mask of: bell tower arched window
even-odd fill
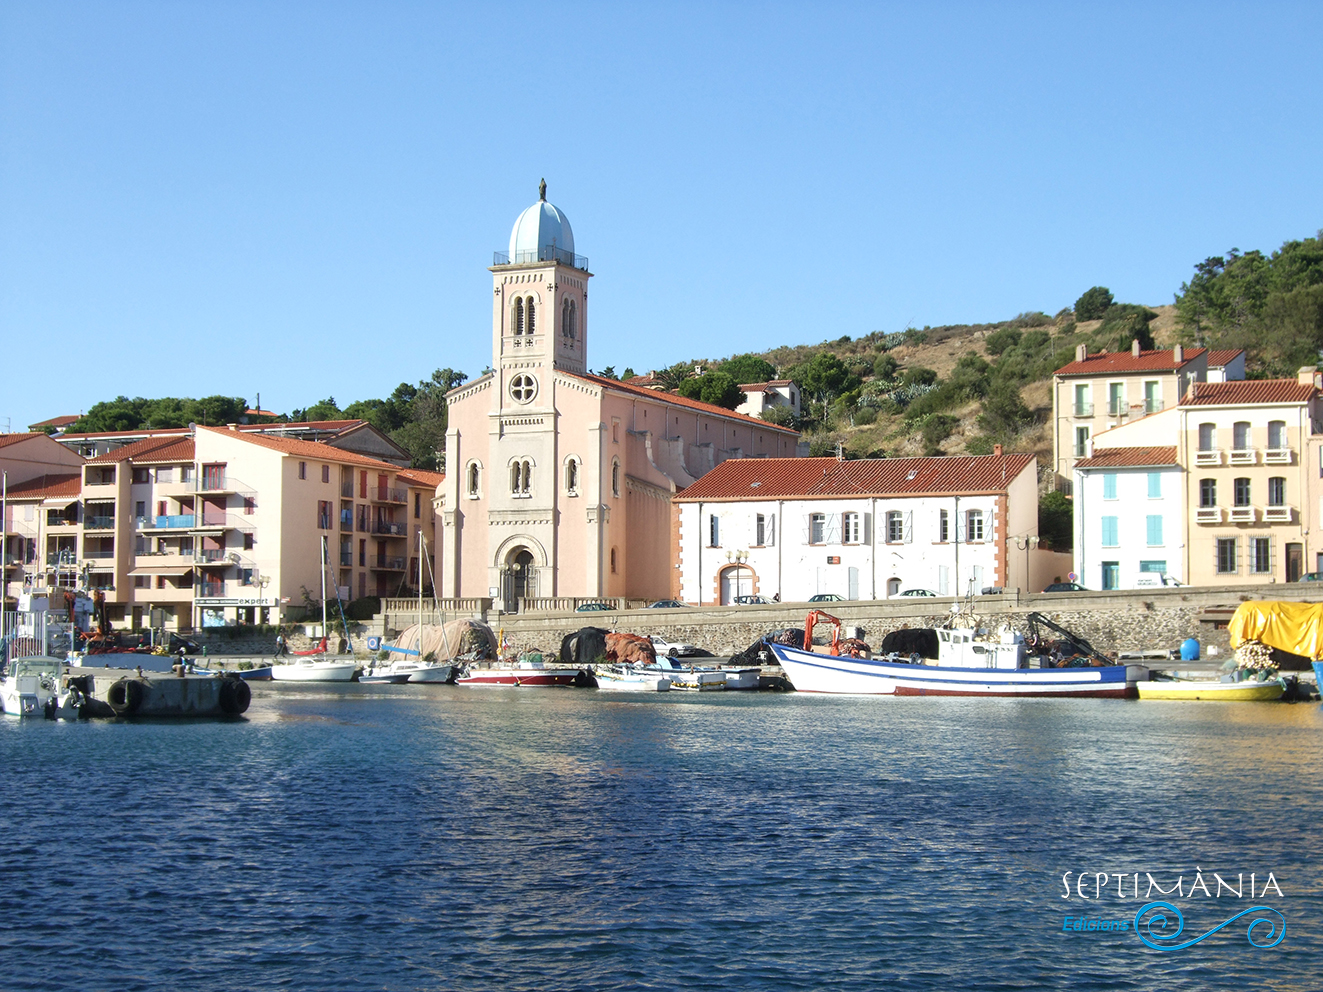
[[[535,324],[535,318],[536,312],[534,299],[530,295],[526,302],[526,317],[527,321],[526,328],[526,333],[530,335],[534,334],[536,329]]]
[[[563,302],[562,313],[562,336],[564,345],[569,348],[573,348],[577,338],[577,303],[572,299],[567,299]]]
[[[512,327],[514,336],[520,336],[524,334],[525,320],[523,302],[522,298],[515,297],[512,318]]]
[[[524,459],[517,459],[511,463],[510,469],[511,489],[512,496],[523,498],[531,496],[531,461]]]

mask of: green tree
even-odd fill
[[[889,382],[895,380],[899,367],[898,363],[895,358],[888,354],[882,353],[876,359],[873,366],[873,375],[877,379]]]
[[[802,390],[815,397],[819,402],[827,403],[840,394],[859,387],[859,381],[836,355],[830,352],[820,352],[811,359],[795,368],[790,377],[799,384]]]
[[[1064,552],[1073,550],[1073,506],[1071,500],[1060,492],[1052,491],[1039,498],[1038,527],[1041,546],[1054,551]]]
[[[941,444],[953,434],[955,428],[959,423],[958,418],[944,414],[934,414],[927,418],[921,432],[924,444],[924,456],[936,456],[942,454]]]
[[[1113,302],[1112,293],[1106,287],[1094,286],[1083,293],[1077,300],[1075,304],[1075,311],[1076,319],[1082,321],[1098,319],[1103,317],[1107,309]]]
[[[685,380],[680,386],[678,395],[734,410],[743,400],[745,396],[735,381],[728,375],[720,371],[709,371],[698,377]]]
[[[921,366],[911,366],[905,372],[901,381],[903,385],[931,385],[936,383],[938,376],[935,370]]]
[[[1004,353],[1008,348],[1012,348],[1018,345],[1022,338],[1022,332],[1014,327],[1006,327],[989,334],[984,341],[985,348],[990,355],[998,356]]]
[[[749,354],[735,356],[722,363],[717,370],[733,378],[736,384],[748,384],[771,381],[776,376],[775,366],[758,356]]]
[[[328,397],[303,410],[297,410],[291,415],[296,422],[306,422],[344,419],[343,411],[338,407],[333,397]]]
[[[661,383],[666,390],[677,390],[683,382],[690,378],[692,371],[692,365],[685,363],[678,363],[667,368],[655,371],[653,374],[657,381]]]
[[[998,440],[1008,441],[1034,421],[1032,413],[1023,402],[1019,389],[1010,383],[999,383],[990,390],[982,403],[982,410],[977,419],[978,426],[986,434]]]

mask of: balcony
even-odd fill
[[[1094,414],[1094,405],[1090,402],[1087,403],[1079,402],[1074,403],[1074,417],[1092,417]]]
[[[108,530],[114,528],[115,518],[113,515],[97,515],[84,517],[84,529],[89,530]]]
[[[1263,451],[1263,460],[1265,464],[1281,464],[1288,465],[1293,463],[1293,449],[1287,448],[1270,448]]]
[[[83,557],[87,559],[106,560],[115,558],[116,552],[112,549],[108,550],[100,549],[95,550],[85,550]]]
[[[215,549],[203,549],[194,553],[193,559],[196,563],[204,565],[228,565],[230,562],[227,556],[227,550],[217,548]]]
[[[397,536],[402,537],[407,535],[407,523],[396,523],[380,521],[373,522],[371,533],[380,535]]]
[[[1230,451],[1229,463],[1232,465],[1253,465],[1257,463],[1257,449],[1251,448],[1235,448]]]
[[[1165,407],[1165,402],[1161,399],[1148,398],[1144,401],[1143,408],[1144,415],[1147,415],[1162,412]]]
[[[343,532],[353,532],[353,518],[352,514],[342,510],[340,518],[339,530]]]
[[[406,488],[375,487],[368,490],[369,496],[372,502],[400,504],[406,503],[408,494]]]
[[[256,498],[256,490],[242,481],[226,473],[204,472],[198,478],[196,492],[209,495],[230,494],[235,494],[250,498]]]
[[[1195,465],[1202,467],[1220,466],[1222,463],[1222,452],[1218,449],[1209,449],[1207,450],[1200,450],[1195,453]]]
[[[1265,508],[1263,514],[1263,520],[1266,522],[1277,523],[1291,523],[1293,520],[1293,507],[1283,506],[1270,506]]]
[[[340,563],[341,567],[352,567],[353,563],[353,552],[340,552]]]
[[[1195,517],[1197,524],[1216,524],[1221,523],[1223,519],[1221,507],[1201,507],[1196,510]]]
[[[252,522],[252,516],[231,513],[219,514],[215,513],[209,514],[204,512],[202,520],[192,525],[191,529],[197,531],[205,531],[220,532],[228,530],[235,530],[249,534],[255,533],[255,527]]]
[[[341,498],[352,499],[354,495],[354,485],[351,479],[350,481],[342,481],[340,489]]]
[[[369,557],[368,566],[370,570],[379,571],[403,571],[406,563],[406,558],[402,556],[390,556],[378,555]]]
[[[1254,523],[1258,518],[1258,511],[1257,507],[1249,506],[1238,506],[1231,508],[1229,518],[1231,523]]]
[[[137,517],[135,524],[137,530],[159,530],[189,528],[195,527],[196,514],[181,514],[179,515],[166,515],[151,517]]]
[[[1111,400],[1108,405],[1108,416],[1115,417],[1125,417],[1129,415],[1130,409],[1128,402],[1121,400]]]
[[[513,264],[531,264],[541,261],[554,261],[584,271],[588,271],[588,258],[552,245],[542,245],[536,250],[515,251]],[[495,251],[493,255],[493,266],[512,265],[510,252]]]

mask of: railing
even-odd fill
[[[1264,510],[1263,518],[1265,522],[1281,522],[1290,523],[1293,519],[1293,508],[1288,506],[1268,506]]]
[[[376,502],[387,502],[403,504],[407,502],[407,488],[374,487],[369,490],[370,498]]]
[[[446,598],[433,601],[429,596],[423,599],[422,619],[425,624],[438,624],[464,616],[471,616],[486,620],[494,601],[487,597],[457,598]],[[418,622],[419,612],[419,602],[417,598],[397,598],[382,598],[380,616],[388,616],[391,626],[402,627]]]
[[[1074,416],[1079,417],[1091,417],[1094,413],[1094,405],[1090,402],[1087,403],[1077,402],[1074,405]]]
[[[114,559],[116,552],[113,550],[99,550],[85,551],[83,557],[86,559]]]
[[[233,493],[249,497],[256,497],[256,490],[242,481],[226,473],[201,473],[197,478],[197,484],[196,491],[200,493]]]
[[[1195,453],[1195,465],[1203,467],[1222,465],[1222,454],[1220,449],[1201,449]]]
[[[379,521],[375,521],[372,526],[371,533],[394,536],[407,536],[407,524],[403,523],[396,523]]]
[[[1129,406],[1128,402],[1121,400],[1111,400],[1108,406],[1108,416],[1127,416],[1129,413]]]
[[[72,550],[66,549],[67,550],[47,554],[45,560],[46,566],[53,566],[77,570],[77,558]]]
[[[201,563],[212,563],[226,560],[227,552],[223,549],[202,549],[194,553],[194,561]]]
[[[587,271],[589,262],[586,256],[579,255],[553,245],[543,245],[539,249],[518,251],[514,252],[514,264],[529,264],[541,261],[555,261],[583,271]],[[493,265],[511,265],[511,256],[509,252],[495,251],[493,255]]]
[[[113,529],[115,520],[113,515],[109,516],[99,515],[84,518],[84,529],[95,530]]]
[[[1229,461],[1231,465],[1254,465],[1257,461],[1257,449],[1251,448],[1233,448],[1230,452],[1230,456]]]
[[[1165,400],[1149,398],[1144,401],[1144,410],[1145,414],[1151,414],[1161,412],[1165,407]]]
[[[354,484],[352,480],[341,482],[340,493],[342,498],[353,498],[354,494]]]
[[[151,529],[191,528],[195,526],[196,514],[181,514],[179,515],[167,515],[151,517],[137,517],[135,525],[138,530]]]
[[[1265,464],[1292,464],[1293,460],[1293,449],[1287,448],[1270,448],[1263,451],[1263,459]]]
[[[1256,521],[1257,517],[1257,508],[1252,506],[1236,506],[1230,509],[1229,519],[1232,523],[1251,523]]]
[[[368,558],[368,568],[376,570],[400,571],[404,570],[406,560],[404,556],[392,556],[377,555]]]
[[[353,552],[340,552],[340,563],[341,567],[352,567],[353,563]]]
[[[1195,518],[1197,523],[1202,524],[1216,524],[1222,522],[1222,509],[1219,507],[1201,507],[1196,510]]]
[[[1083,458],[1088,455],[1087,446],[1086,444],[1076,444],[1074,447],[1074,457],[1079,458]]]

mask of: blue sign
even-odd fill
[[[367,638],[367,649],[371,651],[379,650],[381,646],[381,637],[377,636],[371,636]]]

